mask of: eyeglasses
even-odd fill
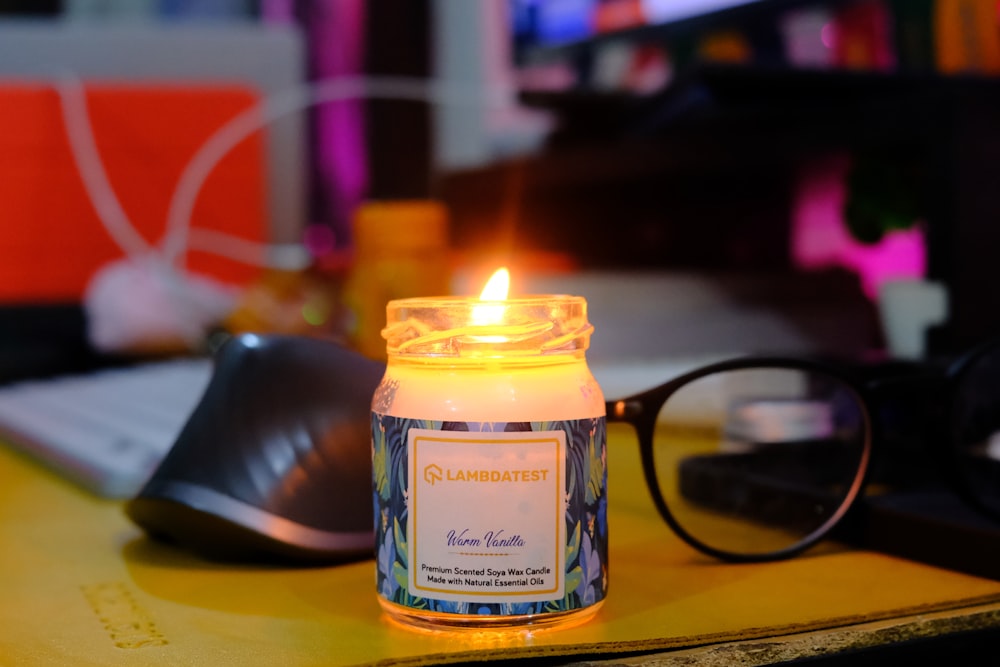
[[[686,373],[662,385],[607,404],[608,422],[629,422],[637,432],[645,480],[660,515],[681,538],[696,549],[726,561],[743,562],[777,560],[801,553],[846,524],[845,518],[866,491],[870,479],[880,485],[933,477],[938,482],[945,477],[927,471],[944,471],[953,487],[979,510],[1000,519],[1000,343],[991,343],[948,365],[895,363],[870,367],[841,365],[806,359],[763,357],[723,361]]]

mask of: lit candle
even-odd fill
[[[607,586],[606,439],[603,396],[584,359],[592,330],[583,297],[548,295],[506,298],[508,279],[504,270],[488,284],[480,298],[440,297],[394,300],[387,306],[387,372],[374,398],[372,416],[378,597],[390,618],[425,627],[494,627],[578,622],[594,615],[604,598]]]

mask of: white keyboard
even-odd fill
[[[117,498],[131,497],[137,493],[173,444],[206,388],[212,372],[212,360],[199,358],[171,360],[102,370],[87,374],[27,381],[0,387],[0,440],[40,460],[58,472],[101,496]]]

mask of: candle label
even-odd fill
[[[416,609],[457,614],[525,615],[568,611],[587,607],[605,598],[607,576],[606,434],[605,417],[553,422],[490,423],[417,420],[372,413],[378,592],[387,600]]]

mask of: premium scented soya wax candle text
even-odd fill
[[[378,597],[391,618],[426,627],[477,627],[555,624],[588,619],[603,601],[607,588],[606,435],[603,397],[584,357],[592,328],[587,321],[585,300],[570,296],[537,296],[505,300],[450,298],[408,299],[390,302],[385,334],[389,359],[385,376],[373,400],[372,427]]]

